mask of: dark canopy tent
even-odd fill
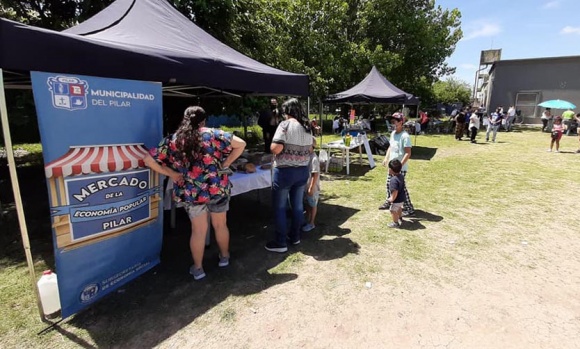
[[[396,87],[390,82],[373,66],[371,71],[360,83],[345,91],[328,96],[325,100],[326,103],[339,103],[362,104],[394,104],[415,105],[419,105],[419,100],[411,94],[405,92]]]
[[[29,71],[38,71],[162,82],[165,90],[180,96],[185,89],[198,88],[219,93],[283,95],[308,96],[308,76],[286,72],[260,63],[223,44],[202,30],[181,14],[165,0],[118,0],[87,21],[64,32],[57,32],[26,25],[0,18],[0,114],[12,185],[22,238],[33,289],[37,291],[33,262],[20,192],[10,134],[4,88],[30,88]],[[42,308],[38,301],[39,312],[42,318]]]
[[[106,44],[82,37],[29,26],[8,20],[0,18],[0,68],[13,72],[19,72],[22,77],[16,81],[11,73],[9,77],[7,88],[24,87],[29,81],[28,72],[32,70],[74,74],[82,74],[109,77],[161,81],[162,75],[151,71],[151,67],[163,65],[164,69],[177,71],[179,64],[159,56],[150,56],[138,51],[134,51],[114,44]]]
[[[190,21],[165,0],[117,0],[98,14],[86,21],[61,33],[29,26],[3,19],[0,23],[0,68],[10,71],[27,71],[34,70],[153,81],[160,81],[166,86],[171,85],[174,92],[193,87],[238,94],[257,94],[306,96],[308,92],[308,75],[289,73],[258,62],[223,44]]]

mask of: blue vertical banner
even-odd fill
[[[143,160],[149,148],[157,145],[162,136],[162,87],[160,83],[133,81],[74,75],[32,72],[31,77],[43,149],[45,172],[49,194],[56,267],[63,319],[78,312],[158,264],[162,241],[162,209],[158,175],[145,166]]]

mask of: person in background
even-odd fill
[[[577,113],[575,116],[575,118],[578,124],[580,125],[580,113]],[[580,144],[580,131],[576,132],[578,133],[578,140]],[[580,145],[578,150],[576,150],[576,153],[580,153]]]
[[[245,141],[234,135],[217,129],[205,128],[206,113],[200,106],[193,106],[186,109],[179,128],[172,134],[164,138],[157,148],[152,148],[144,159],[145,164],[154,171],[169,177],[174,183],[173,201],[182,202],[191,222],[191,230],[190,245],[193,263],[189,271],[195,280],[200,280],[206,276],[202,264],[208,227],[208,212],[210,216],[220,253],[218,267],[225,267],[229,265],[229,232],[226,219],[229,206],[231,184],[226,169],[241,155],[246,145]]]
[[[390,211],[392,218],[392,222],[387,225],[390,228],[400,228],[403,222],[402,218],[403,216],[403,206],[406,199],[405,176],[401,174],[402,164],[398,159],[394,159],[388,162],[388,169],[390,178],[389,187],[390,195],[387,200],[390,204]]]
[[[262,129],[264,141],[264,153],[270,153],[270,146],[272,142],[272,139],[279,123],[282,121],[282,116],[278,108],[278,101],[273,97],[270,101],[270,108],[261,112],[258,120],[258,124]]]
[[[411,140],[409,134],[403,129],[404,117],[401,113],[394,113],[391,118],[392,127],[394,130],[391,134],[389,144],[390,144],[383,162],[383,166],[387,166],[388,162],[394,159],[398,159],[402,165],[401,173],[405,177],[408,169],[408,162],[411,156]],[[406,199],[403,206],[403,216],[412,215],[414,214],[414,208],[412,203],[406,185],[405,187],[405,195]],[[387,198],[383,204],[379,206],[379,210],[390,209],[391,204],[388,200],[391,195],[389,187],[391,177],[388,173],[386,184],[387,194]]]
[[[508,110],[507,112],[505,124],[505,128],[506,132],[510,132],[512,130],[513,122],[515,119],[516,114],[516,110],[514,106],[512,104]]]
[[[562,115],[563,123],[566,129],[566,135],[570,135],[570,134],[572,131],[572,121],[573,121],[575,117],[575,113],[570,109],[569,109],[562,113]]]
[[[421,134],[425,134],[427,130],[429,121],[429,118],[427,113],[423,111],[420,111],[419,114],[419,122],[421,126]]]
[[[274,239],[266,244],[265,249],[271,252],[283,253],[287,251],[287,238],[293,246],[300,244],[300,233],[304,218],[303,213],[303,202],[305,187],[309,176],[308,169],[313,142],[310,122],[300,103],[297,99],[293,98],[285,102],[282,107],[282,112],[286,120],[280,123],[272,139],[271,151],[275,156],[274,161],[272,185],[272,204],[274,212],[275,226]],[[288,201],[290,201],[292,216],[290,231],[288,232],[286,213]]]
[[[312,131],[315,136],[319,136],[321,133],[321,127],[319,126],[318,125],[316,120],[314,119],[312,119],[311,122],[311,127]]]
[[[470,116],[468,127],[470,131],[470,142],[474,144],[476,143],[476,138],[478,131],[480,127],[480,119],[476,112],[477,110],[478,109],[474,108]]]
[[[464,129],[465,134],[467,138],[470,138],[470,130],[469,126],[471,114],[472,114],[471,109],[471,107],[467,107],[464,112],[465,116]]]
[[[309,169],[309,177],[305,189],[306,213],[306,224],[302,228],[302,232],[309,232],[315,228],[315,220],[317,212],[317,208],[320,192],[320,165],[319,160],[314,149],[316,146],[316,139],[313,137],[313,150],[310,156]]]
[[[548,124],[549,122],[552,118],[551,112],[551,108],[546,108],[542,114],[541,118],[542,124],[542,132],[545,132],[548,128]]]
[[[455,133],[455,139],[461,142],[464,131],[465,123],[465,112],[463,109],[456,115],[455,120],[456,124]]]
[[[335,116],[333,120],[332,127],[333,133],[336,134],[340,133],[340,118],[339,116]]]
[[[492,140],[495,144],[497,132],[499,128],[501,125],[502,118],[502,114],[500,112],[500,108],[497,108],[495,112],[488,116],[488,124],[486,134],[486,142],[489,142],[489,136],[493,131],[493,135]]]
[[[559,153],[559,144],[560,140],[562,137],[565,127],[562,122],[562,117],[558,116],[554,118],[554,123],[552,127],[551,134],[551,138],[550,147],[547,152],[552,152],[554,144],[556,144],[556,153]]]

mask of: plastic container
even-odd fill
[[[40,279],[37,284],[39,292],[41,302],[43,310],[45,316],[50,316],[58,313],[61,308],[59,294],[58,290],[57,275],[50,270],[46,270]]]
[[[350,143],[351,143],[352,136],[349,135],[351,134],[347,134],[345,137],[344,143],[346,147],[350,147]]]

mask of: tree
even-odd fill
[[[234,42],[239,50],[267,64],[286,70],[309,74],[311,84],[311,97],[319,97],[351,87],[362,79],[374,65],[397,86],[426,100],[431,99],[433,82],[455,71],[444,62],[446,58],[451,54],[462,35],[460,24],[460,14],[458,10],[444,10],[432,0],[284,0],[280,1],[248,0],[254,6],[249,26],[239,26],[239,20],[234,25],[240,39]],[[256,50],[244,51],[244,37],[254,37],[257,43]]]
[[[108,6],[114,0],[29,0],[25,1],[15,0],[2,0],[2,4],[0,7],[0,15],[5,16],[8,18],[20,21],[27,24],[60,31],[89,18]]]
[[[452,104],[457,102],[461,102],[465,105],[469,104],[471,96],[471,90],[470,85],[466,82],[465,82],[452,77],[448,79],[443,81],[438,81],[433,84],[433,90],[435,101],[438,102],[448,104]]]

